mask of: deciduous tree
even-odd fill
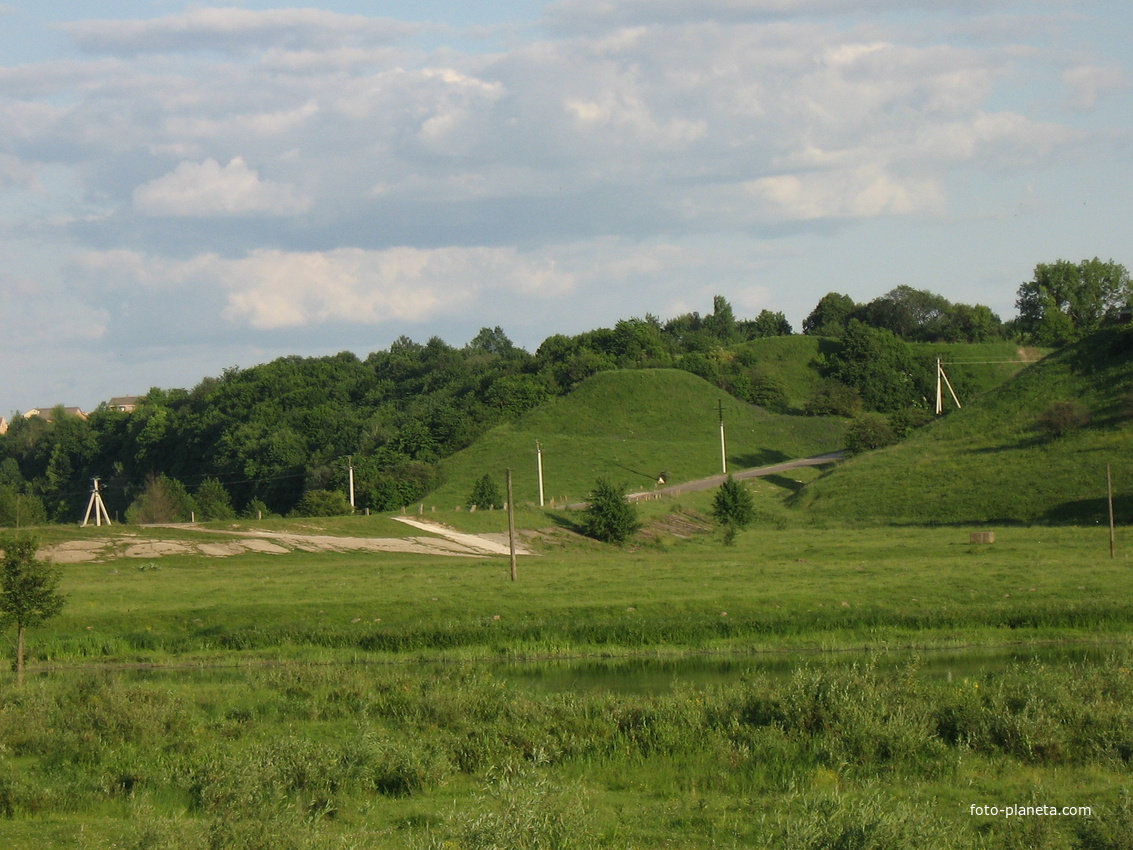
[[[755,513],[754,501],[749,491],[737,482],[730,474],[727,479],[718,489],[714,499],[713,516],[724,527],[724,541],[726,545],[733,545],[737,532],[749,526],[754,519]]]
[[[625,497],[623,490],[605,479],[598,479],[594,490],[590,493],[588,506],[583,524],[584,534],[602,541],[619,544],[623,543],[639,529],[640,525],[636,509]]]
[[[1018,327],[1036,342],[1045,345],[1060,345],[1073,342],[1098,329],[1104,322],[1133,307],[1133,282],[1124,266],[1113,261],[1103,262],[1096,258],[1075,264],[1066,260],[1036,265],[1033,278],[1019,287],[1016,304],[1019,311]]]
[[[17,633],[15,663],[18,683],[23,684],[25,664],[25,630],[58,615],[65,603],[65,597],[58,592],[61,570],[48,562],[37,558],[38,542],[34,537],[19,536],[0,539],[0,545],[3,549],[3,558],[0,562],[0,624],[16,626]]]

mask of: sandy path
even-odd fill
[[[211,557],[228,557],[248,552],[283,554],[295,551],[312,552],[390,552],[452,557],[483,557],[509,554],[508,543],[499,541],[500,535],[478,535],[461,533],[438,523],[395,516],[398,521],[439,536],[395,538],[349,537],[262,531],[228,531],[199,528],[190,524],[170,526],[184,532],[197,530],[210,535],[223,534],[237,538],[229,542],[212,540],[196,543],[184,540],[141,540],[134,534],[126,533],[110,539],[67,542],[42,550],[40,555],[60,564],[104,561],[122,558],[153,559],[168,555],[199,554]],[[517,553],[529,554],[528,550],[517,546]]]

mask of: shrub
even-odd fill
[[[1090,422],[1089,412],[1077,402],[1070,400],[1055,401],[1045,409],[1038,417],[1036,424],[1037,430],[1044,436],[1051,439],[1055,439],[1086,426]]]
[[[209,477],[202,482],[196,491],[195,498],[200,519],[207,520],[226,520],[235,518],[235,514],[228,491],[219,480]]]
[[[847,431],[846,438],[846,449],[851,454],[857,454],[893,444],[897,439],[896,435],[885,416],[878,414],[866,414],[854,420]]]
[[[503,506],[503,499],[497,485],[489,473],[486,473],[476,481],[468,498],[466,504],[469,508],[475,506],[481,509],[499,507]]]
[[[726,481],[721,485],[716,494],[713,509],[713,516],[725,529],[725,544],[731,545],[734,541],[736,533],[751,524],[755,515],[754,503],[750,491],[738,484],[730,474]]]
[[[195,502],[181,482],[161,474],[156,476],[151,474],[147,477],[143,493],[136,498],[126,512],[127,521],[132,524],[146,524],[172,522],[189,522],[197,508]]]
[[[312,490],[306,493],[289,515],[299,517],[314,517],[339,516],[351,513],[351,507],[345,495],[338,491]]]
[[[860,415],[864,408],[860,392],[855,388],[847,386],[833,379],[826,379],[819,385],[814,394],[807,402],[804,407],[804,414],[812,416],[826,416],[830,415],[850,417]]]
[[[598,479],[595,488],[591,493],[583,524],[584,534],[604,542],[622,544],[641,527],[636,509],[625,497],[623,489],[612,484],[605,479]]]

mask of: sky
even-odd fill
[[[111,397],[197,384],[206,377],[284,356],[377,352],[401,336],[464,345],[483,327],[497,327],[530,352],[552,333],[575,334],[627,318],[711,312],[713,295],[725,295],[740,319],[781,310],[796,329],[826,292],[841,292],[865,303],[903,284],[1014,317],[1016,292],[1038,263],[1099,257],[1133,266],[1133,3],[1123,0],[444,0],[213,4],[144,0],[0,0],[0,414],[63,403],[90,410]]]

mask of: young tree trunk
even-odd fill
[[[16,668],[17,676],[17,685],[21,687],[24,683],[24,627],[20,623],[17,628]]]

